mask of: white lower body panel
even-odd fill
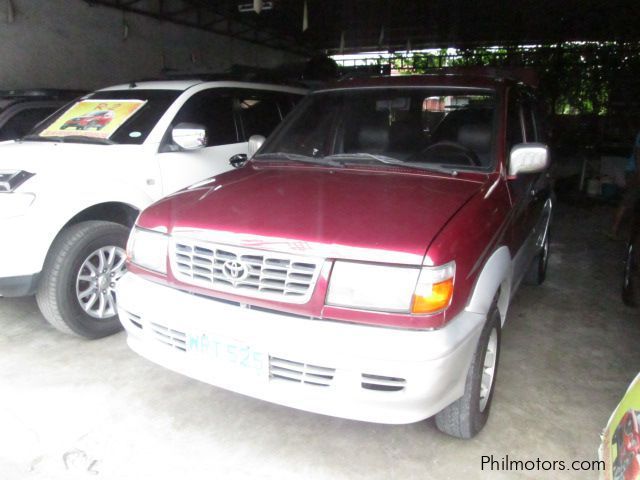
[[[230,303],[195,295],[148,281],[129,272],[120,281],[118,287],[118,305],[120,318],[128,334],[128,344],[137,353],[162,366],[207,383],[257,398],[299,409],[339,417],[372,422],[397,424],[417,422],[433,415],[463,395],[466,375],[485,319],[483,315],[464,311],[440,330],[424,331],[386,328],[299,317],[261,309],[244,308]]]

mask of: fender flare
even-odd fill
[[[501,246],[493,253],[485,263],[481,272],[477,279],[473,292],[467,305],[466,310],[485,315],[488,313],[494,300],[496,293],[500,292],[497,305],[500,313],[502,325],[504,323],[509,305],[512,271],[512,258],[509,249],[505,246]]]

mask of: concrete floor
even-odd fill
[[[183,377],[141,359],[127,348],[123,333],[93,343],[60,334],[44,324],[33,298],[0,300],[0,479],[144,479],[148,478],[385,479],[535,478],[540,479],[598,478],[596,472],[495,472],[481,470],[481,455],[524,460],[596,460],[600,433],[615,405],[640,367],[640,314],[626,309],[618,299],[623,244],[604,240],[599,232],[608,225],[613,210],[602,207],[587,209],[560,205],[555,221],[548,281],[541,287],[523,287],[514,299],[503,335],[502,356],[492,414],[484,431],[473,441],[461,441],[441,435],[430,421],[404,426],[366,424],[297,411],[234,394]]]

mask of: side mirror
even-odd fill
[[[248,158],[252,158],[266,140],[264,136],[258,135],[253,135],[249,138],[248,145]]]
[[[548,148],[545,144],[537,143],[521,143],[513,147],[510,154],[508,177],[514,177],[520,174],[543,172],[549,165],[549,157]]]
[[[188,123],[180,123],[174,127],[171,132],[173,141],[181,148],[185,150],[196,150],[205,147],[207,143],[207,139],[206,130],[204,126],[198,124]]]
[[[246,154],[237,154],[231,157],[229,160],[230,165],[234,167],[235,168],[239,168],[243,166],[247,161],[248,158]]]

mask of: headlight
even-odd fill
[[[35,199],[35,195],[28,193],[0,193],[0,218],[5,219],[24,215],[27,209],[31,206]]]
[[[168,243],[168,236],[164,234],[135,227],[130,236],[127,249],[128,256],[131,262],[144,268],[161,273],[166,274],[166,270]]]
[[[334,264],[329,285],[327,304],[336,306],[388,312],[424,314],[442,311],[448,307],[452,299],[455,270],[455,263],[452,262],[440,267],[401,267],[338,261]]]

